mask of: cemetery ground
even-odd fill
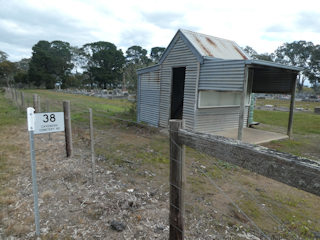
[[[48,134],[35,135],[35,139],[40,212],[41,239],[168,239],[169,189],[169,143],[168,136],[156,129],[129,122],[134,118],[131,103],[124,100],[112,100],[78,95],[64,94],[51,91],[29,90],[25,93],[31,107],[32,92],[40,95],[43,110],[48,99],[51,111],[62,111],[62,100],[70,100],[71,104],[74,156],[66,159],[63,133],[53,133],[50,140]],[[248,219],[197,169],[196,165],[200,165],[217,185],[249,216],[262,231],[272,239],[314,239],[320,236],[320,216],[319,197],[285,185],[207,156],[187,148],[186,155],[186,184],[185,197],[186,239],[260,239],[261,235]],[[0,102],[0,239],[34,239],[34,225],[31,177],[30,156],[25,114],[1,93]],[[296,113],[294,121],[294,139],[272,142],[264,145],[271,148],[319,160],[320,152],[320,116],[310,113]],[[256,111],[255,121],[261,122],[259,128],[281,132],[285,132],[288,113],[260,111]],[[96,184],[91,183],[91,161],[88,106],[93,109],[95,133],[96,165]],[[128,121],[120,121],[115,118],[127,119]]]

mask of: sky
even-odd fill
[[[320,44],[320,0],[306,0],[302,1],[292,0],[269,0],[265,1],[229,0],[218,1],[212,0],[164,0],[158,1],[150,0],[33,0],[0,0],[0,50],[8,53],[10,61],[18,61],[23,58],[31,57],[32,51],[32,46],[40,40],[52,41],[57,40],[68,41],[71,45],[80,47],[84,44],[99,41],[105,41],[113,43],[125,52],[128,47],[135,45],[141,46],[149,51],[154,46],[167,47],[178,29],[185,29],[235,41],[240,47],[251,46],[259,53],[272,52],[283,43],[301,40],[311,41],[315,44]]]

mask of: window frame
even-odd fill
[[[213,90],[207,89],[209,90],[198,90],[197,107],[199,109],[203,109],[220,108],[225,108],[240,107],[241,104],[240,103],[236,105],[228,105],[204,106],[200,106],[200,99],[201,101],[200,93],[203,92],[211,91],[212,92],[216,92],[233,93],[239,93],[240,95],[240,100],[241,102],[242,91],[222,90]],[[248,100],[249,101],[245,103],[245,107],[246,107],[250,106],[251,98],[251,94],[247,93]]]

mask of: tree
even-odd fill
[[[142,68],[142,65],[138,64],[130,63],[125,66],[123,74],[124,74],[124,78],[125,86],[130,92],[135,93],[136,93],[137,85],[137,70],[140,68]]]
[[[29,64],[31,59],[24,58],[19,61],[14,63],[16,68],[16,72],[14,76],[14,80],[15,84],[16,84],[20,87],[25,87],[23,86],[29,85],[30,87],[30,84],[28,76]]]
[[[0,63],[7,60],[8,54],[0,50]]]
[[[131,63],[143,65],[148,65],[151,61],[147,56],[147,50],[142,48],[141,46],[136,46],[136,45],[128,48],[126,52],[126,61],[127,63]]]
[[[269,54],[270,53],[261,53],[263,54],[259,54],[255,56],[256,59],[265,61],[269,61],[274,62],[274,59],[275,57],[273,53]]]
[[[80,48],[75,46],[71,46],[70,50],[71,54],[71,61],[74,66],[75,73],[76,72],[81,71],[81,69],[84,69],[88,62],[87,59],[86,55],[83,48]]]
[[[312,76],[312,72],[310,69],[310,65],[311,57],[314,47],[313,43],[312,42],[300,41],[295,41],[291,43],[285,43],[281,46],[275,51],[275,61],[284,64],[299,67],[301,67],[305,70],[302,70],[302,74],[300,74],[298,85],[298,91],[302,91],[305,80],[309,78],[313,78]]]
[[[150,56],[152,61],[152,62],[157,63],[158,63],[161,57],[165,50],[165,48],[163,47],[153,47],[151,50]]]
[[[85,55],[87,60],[87,64],[85,67],[86,72],[91,79],[101,87],[105,88],[110,87],[116,87],[120,83],[121,79],[122,68],[125,61],[122,50],[117,48],[114,44],[107,42],[100,41],[95,43],[85,44],[82,49]]]
[[[29,84],[28,78],[28,74],[26,72],[21,71],[17,72],[14,76],[14,82],[19,85],[21,86],[19,87],[24,86]]]
[[[250,57],[254,59],[255,59],[255,57],[258,53],[251,47],[249,46],[247,46],[244,48],[243,49],[249,56]]]
[[[13,82],[13,77],[16,70],[15,64],[9,61],[5,60],[5,61],[0,62],[0,85],[9,87]]]
[[[273,62],[275,57],[273,53],[269,54],[270,53],[264,53],[260,54],[251,47],[250,46],[246,46],[243,50],[253,59],[260,60],[268,61],[272,61]]]
[[[132,92],[136,92],[137,86],[137,72],[136,74],[137,69],[145,67],[151,64],[152,64],[151,58],[150,60],[147,55],[147,50],[139,46],[132,46],[127,49],[126,54],[126,64],[123,71],[123,76],[125,84],[125,87]]]
[[[310,66],[310,70],[307,74],[307,76],[315,92],[320,92],[320,45],[316,45],[315,47],[314,45],[313,52],[312,50],[309,66]]]
[[[15,62],[16,67],[19,71],[28,72],[29,68],[29,63],[30,65],[31,58],[22,58],[24,59],[19,60],[21,61]]]
[[[31,49],[33,50],[28,72],[29,80],[39,87],[43,84],[49,89],[54,88],[56,83],[63,84],[70,73],[73,66],[71,62],[71,54],[70,49],[71,47],[69,43],[61,41],[55,41],[51,42],[45,41],[40,41]]]
[[[69,76],[67,76],[66,81],[64,83],[64,87],[67,88],[77,88],[81,87],[83,80],[83,74],[76,73],[78,74],[73,74]]]

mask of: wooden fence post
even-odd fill
[[[169,234],[169,240],[180,240],[184,239],[184,187],[185,183],[184,164],[185,149],[184,145],[180,142],[178,134],[179,129],[184,127],[184,124],[182,120],[169,120],[170,134],[170,204],[169,223],[170,227]]]
[[[39,95],[38,96],[38,100],[37,98],[38,103],[37,107],[38,106],[37,112],[39,112],[40,114],[41,110],[41,99]]]
[[[70,101],[63,101],[64,120],[65,126],[65,135],[66,149],[66,153],[67,157],[71,157],[72,155],[73,150],[72,141],[72,137],[71,122],[70,105]]]
[[[24,109],[25,107],[24,93],[22,91],[20,92],[21,102],[21,108]]]
[[[13,88],[10,88],[11,96],[13,102],[14,100],[14,93]]]
[[[35,113],[38,113],[38,98],[37,94],[33,94],[33,108],[35,109]]]
[[[90,132],[91,148],[91,152],[92,168],[92,181],[94,185],[96,181],[95,170],[95,160],[94,143],[94,134],[93,123],[92,110],[93,109],[89,108],[90,122]]]
[[[18,105],[18,102],[17,91],[15,87],[14,90],[15,99],[14,99],[17,105]]]

